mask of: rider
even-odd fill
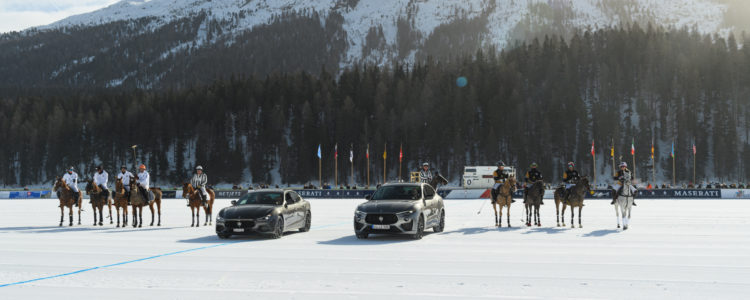
[[[420,170],[420,175],[419,173],[420,178],[420,182],[425,183],[431,183],[433,179],[433,175],[429,167],[429,163],[425,162],[422,165],[422,170]]]
[[[206,190],[207,180],[207,174],[203,173],[203,169],[200,165],[195,168],[196,172],[193,176],[191,180],[191,184],[195,189],[199,190],[199,194],[204,205],[208,200],[209,196]],[[189,202],[188,205],[189,207]]]
[[[130,179],[135,176],[132,173],[128,171],[126,166],[124,165],[120,167],[122,172],[117,175],[117,179],[120,179],[122,183],[125,190],[125,196],[128,200],[129,199],[130,191]]]
[[[138,189],[142,196],[144,200],[148,202],[149,200],[148,194],[150,179],[149,173],[146,171],[146,167],[143,163],[139,167],[139,171],[137,181]]]
[[[497,164],[498,169],[493,172],[493,176],[495,183],[491,191],[492,203],[495,203],[501,187],[509,176],[504,172],[503,172],[505,165],[503,161],[498,161]],[[516,201],[512,200],[512,203]]]
[[[94,179],[93,181],[94,185],[96,185],[100,187],[106,200],[109,196],[109,190],[107,189],[108,177],[108,172],[104,171],[102,166],[100,165],[96,167],[97,171],[94,175]]]
[[[613,201],[612,199],[611,205],[614,205],[618,195],[621,194],[625,179],[625,173],[631,174],[631,171],[627,167],[627,162],[621,162],[620,169],[613,178],[613,179],[618,181],[614,186]],[[633,184],[630,187],[633,194],[633,199],[635,199],[635,194],[637,190]],[[633,200],[633,206],[636,206],[635,202]]]
[[[63,176],[63,180],[69,188],[73,191],[74,201],[75,206],[78,206],[78,200],[80,196],[80,193],[77,185],[78,175],[74,170],[74,167],[71,166],[67,171],[67,173]]]
[[[528,192],[536,181],[543,180],[543,177],[541,173],[537,170],[538,164],[534,162],[530,165],[530,169],[525,175],[526,189],[525,187],[524,194],[524,203],[526,203],[526,197],[528,194]],[[543,199],[541,203],[543,206]]]
[[[563,176],[563,181],[565,184],[565,190],[563,199],[567,199],[569,195],[571,190],[576,184],[580,180],[580,176],[577,170],[575,170],[575,166],[574,162],[569,162],[568,167]]]

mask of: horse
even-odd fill
[[[617,219],[617,228],[620,228],[620,216],[622,216],[622,220],[623,230],[627,230],[629,225],[630,217],[635,195],[631,189],[632,181],[630,173],[625,172],[624,177],[625,177],[621,194],[617,195],[617,198],[615,202],[615,208]]]
[[[135,179],[131,177],[130,186],[131,191],[130,196],[130,201],[133,211],[133,227],[142,227],[143,220],[142,219],[142,207],[148,205],[151,212],[152,219],[150,225],[150,226],[154,226],[154,216],[155,218],[154,204],[156,204],[158,211],[158,222],[157,226],[161,226],[161,204],[162,192],[160,188],[149,188],[149,191],[153,193],[154,197],[154,201],[148,201],[148,199],[143,199],[142,195],[138,192],[138,188]]]
[[[120,228],[120,210],[122,207],[123,211],[122,216],[123,220],[122,227],[127,226],[128,214],[127,209],[128,211],[128,199],[126,195],[126,191],[123,183],[121,178],[118,178],[115,182],[115,188],[114,205],[116,209],[117,217],[117,225],[116,227]]]
[[[564,185],[555,190],[554,195],[555,202],[556,208],[557,227],[560,227],[560,204],[562,204],[563,212],[563,225],[564,223],[564,212],[566,199],[564,199],[565,187]]]
[[[580,178],[582,179],[571,189],[567,199],[561,199],[562,203],[562,211],[561,215],[562,225],[564,227],[567,225],[564,222],[564,216],[566,208],[566,205],[571,207],[571,228],[575,228],[574,223],[574,208],[577,207],[579,208],[579,215],[578,213],[579,228],[582,228],[581,221],[582,207],[584,206],[583,202],[586,194],[589,193],[590,188],[588,178],[585,176]],[[557,204],[558,200],[557,193],[555,199]]]
[[[199,215],[200,207],[203,207],[204,211],[206,215],[206,221],[203,226],[212,225],[212,209],[215,198],[215,192],[211,189],[207,189],[207,193],[209,194],[209,198],[204,205],[202,202],[200,194],[200,190],[195,188],[189,183],[183,183],[183,196],[189,201],[189,205],[191,210],[191,227],[199,227],[200,220]]]
[[[78,205],[78,225],[81,225],[81,203],[82,197],[80,193],[78,199],[75,199],[73,191],[60,177],[56,177],[54,186],[53,187],[53,192],[57,192],[59,201],[60,202],[59,207],[61,210],[61,217],[59,226],[63,226],[64,214],[64,208],[68,206],[69,212],[69,226],[73,226],[73,205],[76,204]]]
[[[500,188],[495,199],[493,199],[492,203],[495,214],[495,226],[502,227],[502,208],[507,206],[507,221],[508,227],[511,227],[510,222],[510,208],[513,201],[512,197],[515,190],[516,181],[514,176],[510,176]],[[499,209],[497,208],[499,205]]]
[[[533,183],[526,196],[525,206],[526,212],[526,226],[532,226],[532,212],[535,219],[533,225],[541,226],[539,211],[543,197],[545,192],[544,188],[544,184],[542,180],[539,180]]]
[[[438,173],[435,173],[434,177],[433,175],[433,178],[429,184],[436,190],[438,189],[438,185],[444,185],[448,184],[448,180],[446,179]]]
[[[114,223],[111,216],[111,203],[109,195],[105,195],[103,190],[91,180],[87,180],[87,185],[85,189],[86,194],[90,196],[91,203],[94,214],[94,226],[97,226],[97,208],[99,212],[99,220],[98,225],[103,226],[103,206],[107,203],[109,210],[109,214],[110,224]]]

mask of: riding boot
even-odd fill
[[[78,207],[78,200],[80,197],[80,192],[76,192],[78,193],[74,193],[74,206],[77,207]]]

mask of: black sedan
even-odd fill
[[[232,206],[224,208],[218,213],[216,224],[216,233],[221,238],[228,238],[234,235],[243,235],[257,233],[268,235],[274,238],[280,238],[285,231],[296,230],[305,232],[310,230],[311,222],[311,212],[309,202],[301,198],[294,190],[265,190],[253,191],[232,202]]]

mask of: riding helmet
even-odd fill
[[[424,166],[429,166],[429,163],[425,162],[421,165]]]
[[[568,167],[575,167],[575,166],[574,162],[569,162],[568,165]]]
[[[534,162],[534,164],[533,162],[530,166],[531,168],[535,168],[539,165],[538,164]]]
[[[199,170],[203,170],[203,167],[199,165],[194,169]]]
[[[139,169],[146,169],[146,168],[145,164],[141,164],[139,167]]]
[[[505,166],[505,163],[502,161],[498,161],[497,164],[497,166]]]
[[[621,162],[620,165],[620,167],[627,167],[627,163],[625,162]]]

